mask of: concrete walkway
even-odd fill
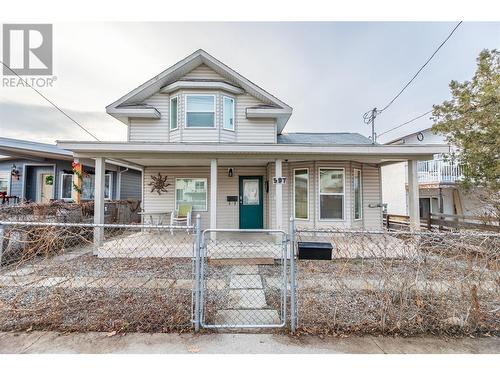
[[[419,354],[430,353],[487,353],[496,354],[500,353],[500,338],[475,338],[443,339],[432,337],[402,338],[378,337],[367,336],[342,338],[294,337],[283,335],[261,334],[147,334],[136,333],[109,336],[105,333],[80,333],[62,334],[55,332],[45,332],[36,331],[28,333],[20,333],[0,332],[0,353],[174,353],[183,354],[198,353],[202,354],[215,353],[227,354],[254,353],[286,354],[299,353],[321,354],[350,353],[414,353]]]

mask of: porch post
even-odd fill
[[[210,229],[217,229],[217,191],[218,187],[217,180],[217,159],[211,159],[210,176]]]
[[[283,229],[282,221],[283,221],[282,213],[283,197],[283,191],[282,189],[283,185],[279,183],[275,184],[276,191],[275,189],[276,195],[275,203],[276,209],[276,229],[279,230]],[[282,177],[282,159],[275,159],[275,177]]]
[[[102,156],[95,159],[95,170],[94,205],[94,224],[104,224],[104,200],[105,178],[105,160]],[[104,237],[104,227],[94,227],[94,255],[98,255],[97,254],[98,247],[102,245]]]
[[[75,190],[73,186],[71,188],[73,192],[74,200],[77,204],[81,204],[81,193],[80,193],[82,186],[83,168],[78,158],[75,158],[72,165],[74,170],[73,178],[73,182],[76,188]]]
[[[417,160],[408,160],[408,205],[409,213],[410,231],[420,231],[419,199],[419,191],[417,169]]]

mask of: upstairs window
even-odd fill
[[[223,129],[228,130],[234,131],[234,126],[235,104],[235,100],[232,98],[224,96],[223,99]]]
[[[170,99],[170,130],[174,130],[178,128],[178,97],[174,97]]]
[[[215,95],[186,95],[186,127],[199,128],[211,128],[215,127]]]

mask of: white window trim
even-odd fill
[[[179,129],[179,96],[177,95],[173,96],[171,96],[169,100],[169,130],[171,131],[175,131]],[[172,105],[172,101],[175,99],[177,99],[177,115],[176,127],[174,128],[172,128]]]
[[[353,168],[353,221],[362,221],[363,219],[363,174],[361,169],[357,168]],[[355,188],[354,183],[357,172],[359,172],[359,176],[360,182],[359,180],[360,198],[360,217],[356,219],[356,215],[355,208],[356,199]]]
[[[106,198],[105,196],[105,200],[112,200],[113,194],[113,175],[111,173],[107,173],[106,175],[105,173],[105,180],[108,175],[110,180],[109,185],[109,198]]]
[[[187,129],[216,129],[217,127],[217,115],[216,111],[217,95],[213,94],[199,93],[195,94],[185,94],[184,116],[185,121],[184,122],[184,128]],[[212,96],[214,99],[213,111],[214,115],[214,126],[192,127],[188,126],[187,113],[188,113],[187,106],[188,102],[188,98],[195,96]],[[192,111],[190,112],[197,113],[196,111]]]
[[[236,122],[236,99],[233,97],[227,95],[223,95],[222,98],[222,128],[223,130],[235,132]],[[230,129],[224,127],[225,117],[224,118],[225,110],[225,100],[226,98],[232,100],[233,114],[233,127],[234,128]]]
[[[205,191],[206,189],[205,198],[205,205],[206,209],[202,210],[195,210],[193,206],[193,212],[208,212],[208,195],[209,191],[208,186],[208,180],[207,178],[197,177],[179,177],[181,178],[176,178],[175,183],[174,201],[175,209],[178,210],[177,193],[177,184],[179,180],[191,179],[192,180],[203,180],[205,183]]]
[[[318,213],[318,221],[325,222],[346,222],[345,208],[346,202],[345,196],[346,186],[346,181],[345,168],[341,167],[318,167],[318,175],[317,179],[318,183],[317,189],[318,195],[317,203]],[[341,170],[343,174],[343,193],[321,193],[320,179],[321,177],[321,170]],[[342,213],[342,219],[321,219],[321,195],[334,195],[343,196]]]
[[[110,180],[109,191],[109,196],[108,198],[104,197],[105,200],[112,200],[113,194],[113,177],[111,173],[106,173],[104,178],[106,179],[106,176],[109,176]],[[96,198],[87,198],[81,197],[82,200],[88,201],[94,199]],[[94,190],[95,188],[95,173],[94,176]],[[82,180],[82,184],[83,186],[83,182]]]
[[[2,175],[4,172],[7,177],[7,188],[6,195],[9,196],[10,196],[11,180],[12,178],[10,169],[4,171],[2,171]]]
[[[309,198],[310,192],[310,179],[309,168],[295,168],[297,169],[293,169],[293,208],[294,218],[295,220],[304,221],[309,221],[310,217],[310,205],[309,207],[310,202]],[[296,187],[295,176],[296,178],[295,173],[297,171],[305,171],[303,170],[307,171],[307,218],[297,218],[296,216],[295,201],[296,203],[295,196]]]
[[[73,188],[74,178],[74,174],[68,173],[64,173],[64,172],[60,174],[59,189],[59,198],[62,199],[73,199]],[[69,198],[65,198],[62,196],[63,190],[63,180],[65,175],[69,175],[72,176],[71,189],[71,197]]]

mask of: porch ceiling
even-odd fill
[[[209,165],[210,159],[219,159],[219,165],[264,165],[271,161],[279,159],[291,162],[306,161],[321,161],[348,160],[366,163],[384,164],[408,160],[431,160],[433,154],[447,152],[447,146],[437,145],[321,145],[252,144],[239,143],[192,143],[120,142],[116,143],[78,142],[58,142],[58,146],[74,152],[75,157],[101,157],[117,159],[130,163],[142,166],[159,165],[177,165],[181,166],[198,165]]]

